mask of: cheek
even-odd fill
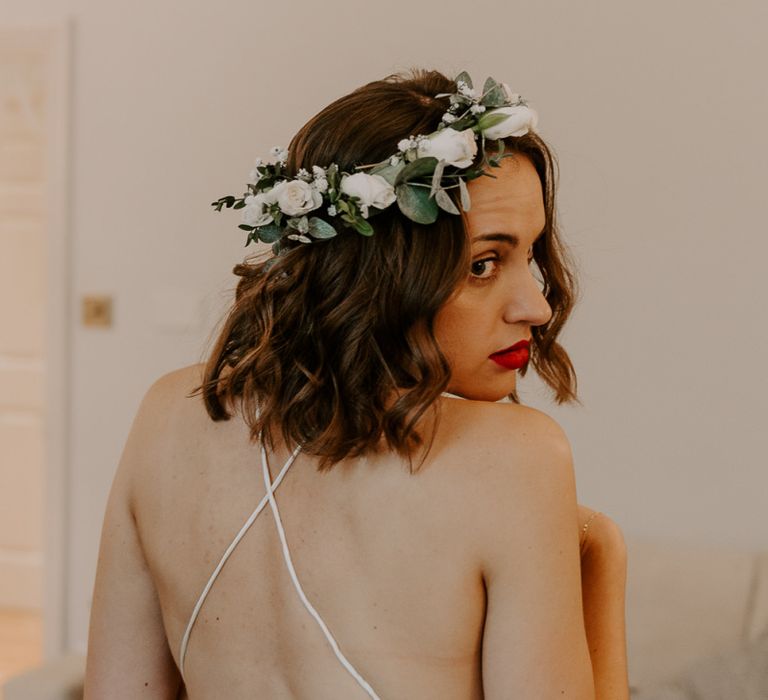
[[[435,334],[440,346],[447,355],[452,356],[461,350],[468,351],[483,335],[480,331],[484,319],[477,306],[463,303],[460,298],[443,307],[437,315],[435,322]]]

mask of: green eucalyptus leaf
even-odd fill
[[[384,166],[373,169],[368,173],[372,175],[374,174],[383,177],[390,185],[394,185],[399,174],[406,166],[405,161],[401,161],[396,165],[388,164]]]
[[[362,218],[359,218],[354,221],[353,225],[356,230],[363,235],[368,236],[373,236],[374,230],[370,223],[366,220]]]
[[[239,229],[247,231],[252,231],[256,228],[255,227],[250,225],[244,224],[240,224],[238,227]]]
[[[211,203],[211,206],[215,207],[217,211],[221,211],[222,207],[231,208],[235,201],[235,196],[225,196],[216,201]]]
[[[420,187],[406,183],[396,186],[397,203],[400,210],[406,217],[418,223],[425,224],[429,224],[434,223],[438,215],[438,206],[434,199],[430,198],[429,190],[425,187]]]
[[[280,255],[281,249],[281,245],[279,240],[275,242],[274,242],[272,246],[272,251],[273,255],[277,256]],[[274,264],[275,260],[273,259],[269,261],[270,265]]]
[[[457,215],[460,213],[459,211],[445,190],[441,188],[436,191],[435,200],[440,208],[449,213]]]
[[[425,176],[432,174],[438,162],[438,158],[431,156],[427,156],[415,160],[403,167],[397,176],[394,184],[396,185]]]
[[[442,177],[443,173],[446,163],[444,160],[440,160],[435,168],[432,178],[430,193],[430,196],[434,196],[436,192],[440,187]]]
[[[326,177],[329,186],[329,190],[333,190],[338,188],[339,181],[339,177],[338,166],[334,163],[325,169]]]
[[[266,243],[272,243],[279,240],[282,235],[282,229],[274,224],[267,224],[256,229],[259,240]]]
[[[483,113],[481,117],[479,118],[476,126],[476,130],[483,131],[491,127],[506,121],[510,116],[510,115],[493,111]]]
[[[308,232],[312,237],[322,239],[331,238],[337,235],[336,229],[330,224],[324,220],[318,217],[311,217],[309,220],[309,228]]]
[[[483,90],[484,95],[481,101],[481,104],[487,107],[500,107],[505,105],[507,100],[506,94],[502,86],[490,77],[486,81]]]
[[[471,113],[450,124],[450,128],[451,128],[457,131],[462,131],[468,128],[472,128],[476,131],[478,130],[475,128],[476,120],[475,115]]]
[[[461,203],[462,207],[464,211],[469,211],[471,204],[467,186],[465,180],[459,177],[459,187]]]
[[[467,87],[473,88],[473,84],[471,79],[469,75],[466,71],[463,71],[456,76],[455,81],[457,84],[460,80],[464,82],[469,86]]]

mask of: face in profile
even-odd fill
[[[553,313],[542,293],[541,278],[532,257],[532,246],[545,227],[546,219],[541,182],[533,164],[525,155],[517,154],[501,161],[501,167],[489,169],[496,179],[484,176],[468,182],[471,210],[462,213],[471,243],[471,264],[465,281],[439,311],[435,323],[435,336],[451,367],[451,380],[447,390],[468,399],[497,401],[516,389],[517,365],[526,358],[525,352],[501,352],[522,341],[531,339],[532,327],[545,324]]]

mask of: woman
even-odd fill
[[[249,240],[273,242],[275,256],[238,265],[237,296],[207,363],[171,373],[154,383],[143,400],[121,459],[107,506],[92,607],[85,698],[456,698],[628,698],[623,614],[626,555],[620,530],[608,517],[577,505],[570,442],[553,418],[519,403],[515,383],[530,361],[560,402],[576,400],[574,368],[556,339],[573,306],[573,281],[555,223],[554,160],[534,130],[536,114],[504,84],[489,80],[479,91],[464,72],[454,81],[435,71],[415,70],[366,85],[332,103],[307,123],[271,164],[258,163],[244,198],[225,197],[214,205],[241,208]]]

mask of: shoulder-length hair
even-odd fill
[[[276,429],[287,445],[301,443],[305,452],[319,457],[318,470],[325,471],[343,459],[389,448],[402,455],[413,472],[412,455],[424,441],[416,425],[428,409],[439,410],[438,398],[448,385],[451,370],[433,332],[436,313],[467,278],[470,260],[470,245],[462,217],[441,212],[435,224],[421,225],[404,217],[393,205],[369,219],[376,233],[368,238],[346,228],[336,237],[307,244],[297,243],[267,264],[264,255],[248,258],[232,270],[239,278],[235,298],[207,360],[202,384],[193,393],[201,393],[212,420],[227,420],[237,408],[250,428],[251,437],[273,448]],[[304,125],[289,143],[288,173],[334,162],[350,173],[356,165],[378,163],[397,151],[401,138],[436,131],[449,102],[434,95],[457,91],[454,81],[435,70],[413,69],[368,83],[331,103]],[[554,392],[557,403],[576,401],[576,376],[570,359],[556,339],[575,302],[575,279],[555,221],[556,159],[544,141],[533,132],[504,140],[506,150],[530,157],[541,179],[546,215],[546,230],[533,247],[533,255],[543,278],[543,292],[553,312],[548,324],[532,328],[531,365]],[[508,398],[519,404],[515,392]]]

